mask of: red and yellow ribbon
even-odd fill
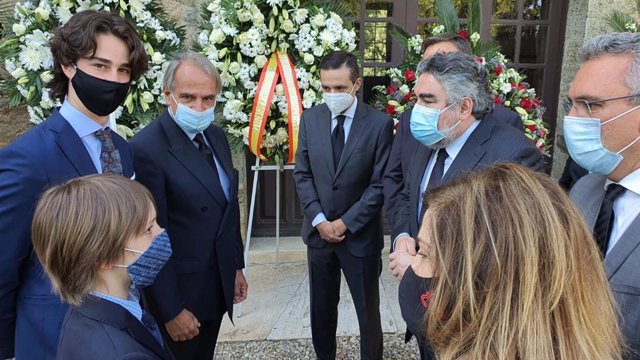
[[[278,80],[281,78],[287,103],[288,115],[287,113],[289,142],[289,163],[295,163],[294,157],[298,144],[298,139],[299,125],[302,112],[302,101],[296,76],[295,67],[288,54],[284,52],[275,52],[264,67],[261,74],[257,87],[250,120],[249,131],[249,149],[263,161],[267,159],[261,153],[261,146],[264,136],[265,127],[270,113],[270,109]]]

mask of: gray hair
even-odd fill
[[[417,68],[417,76],[427,73],[433,75],[443,88],[447,97],[447,105],[456,103],[467,97],[471,99],[473,103],[472,115],[477,119],[480,119],[493,110],[494,104],[489,85],[489,75],[485,67],[472,56],[461,52],[453,52],[451,53],[438,53],[427,59],[420,62]]]
[[[174,87],[175,74],[179,66],[184,62],[188,62],[193,64],[206,73],[216,82],[216,92],[219,94],[222,90],[222,85],[220,76],[218,71],[211,61],[201,54],[192,51],[188,51],[176,55],[170,62],[165,71],[163,82],[163,87],[172,91]]]
[[[640,34],[636,33],[612,33],[610,34],[602,35],[594,38],[582,48],[581,55],[582,62],[585,62],[606,55],[631,55],[633,60],[629,67],[628,74],[625,78],[625,85],[630,89],[632,94],[640,94]],[[636,96],[628,100],[635,104],[640,104],[640,96]]]

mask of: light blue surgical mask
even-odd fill
[[[157,275],[164,266],[172,254],[172,245],[165,229],[159,235],[155,237],[149,247],[144,251],[127,248],[124,250],[135,253],[140,255],[132,264],[128,265],[115,264],[116,267],[126,268],[133,285],[138,288],[142,288],[152,285]]]
[[[179,103],[171,93],[171,96],[177,105],[177,109],[174,115],[169,107],[169,110],[177,124],[184,130],[191,133],[198,133],[204,130],[214,121],[215,115],[215,105],[208,109],[203,111],[196,111],[183,104]]]
[[[453,103],[441,110],[435,109],[422,105],[416,103],[412,111],[410,121],[410,126],[411,132],[415,139],[426,146],[431,146],[448,137],[450,134],[461,122],[460,120],[448,129],[442,131],[438,130],[438,120],[441,114],[456,104]]]
[[[638,137],[630,143],[617,152],[613,152],[605,148],[602,143],[601,132],[601,127],[639,108],[640,105],[628,110],[621,114],[603,122],[596,118],[591,118],[568,116],[564,116],[563,130],[565,141],[570,155],[575,162],[582,167],[592,172],[604,175],[610,174],[622,162],[623,158],[622,153],[637,142],[640,138]]]

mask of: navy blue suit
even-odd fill
[[[238,200],[238,172],[233,167],[230,149],[224,133],[218,126],[210,125],[203,133],[229,180],[229,201],[214,185],[215,173],[203,155],[166,110],[162,115],[133,137],[130,143],[134,153],[134,167],[136,171],[136,178],[150,190],[157,204],[157,223],[167,229],[172,245],[173,254],[152,285],[144,290],[144,295],[150,312],[158,322],[167,342],[177,358],[194,358],[187,353],[194,352],[201,337],[213,351],[215,342],[224,311],[232,316],[236,271],[244,267]],[[165,323],[178,315],[185,308],[195,315],[202,324],[200,335],[188,342],[172,342],[165,331]]]
[[[30,232],[34,208],[40,193],[49,187],[77,177],[97,173],[96,169],[80,137],[56,109],[47,120],[29,131],[0,151],[0,244],[2,248],[0,254],[0,358],[37,359],[51,359],[55,357],[60,327],[67,308],[53,292],[50,282],[33,251]],[[126,141],[114,133],[113,140],[121,155],[124,176],[133,177],[132,155]]]
[[[396,131],[390,154],[388,163],[383,180],[385,201],[384,204],[385,218],[393,225],[393,221],[397,207],[396,202],[404,187],[404,183],[403,179],[407,179],[407,172],[418,147],[423,146],[411,135],[410,124],[411,110],[404,112],[401,116]],[[521,118],[518,114],[502,106],[497,105],[492,112],[486,115],[484,119],[493,119],[498,122],[505,123],[523,132],[524,128]]]
[[[90,296],[78,307],[71,307],[63,322],[57,357],[60,360],[83,360],[87,359],[98,360],[169,360],[173,359],[171,353],[163,347],[147,328],[127,310],[121,306],[112,302],[95,297]]]

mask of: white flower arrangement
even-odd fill
[[[130,92],[123,105],[112,115],[118,119],[118,123],[134,129],[139,129],[159,115],[164,109],[162,91],[163,68],[169,54],[180,51],[183,35],[183,31],[168,20],[165,12],[157,0],[132,0],[128,1],[114,0],[41,0],[19,2],[14,6],[13,23],[3,37],[4,41],[0,46],[0,54],[4,60],[4,67],[11,74],[0,83],[3,91],[8,94],[10,107],[26,103],[31,122],[38,123],[44,120],[59,103],[53,101],[45,84],[53,78],[51,72],[53,61],[49,46],[54,29],[65,24],[74,13],[90,9],[105,11],[115,11],[128,20],[138,31],[150,60],[148,71],[132,85]]]
[[[356,34],[352,28],[346,26],[338,14],[314,5],[314,1],[286,0],[212,0],[203,6],[202,16],[205,21],[197,37],[197,49],[211,60],[220,71],[224,92],[219,101],[219,111],[222,115],[219,124],[229,136],[232,145],[237,151],[248,143],[248,128],[255,94],[261,71],[275,51],[286,51],[293,61],[301,95],[303,109],[307,109],[322,102],[322,95],[317,64],[324,55],[333,50],[343,50],[351,52],[356,49]],[[262,154],[271,161],[286,160],[288,145],[287,120],[287,103],[282,85],[277,85],[262,144]]]

